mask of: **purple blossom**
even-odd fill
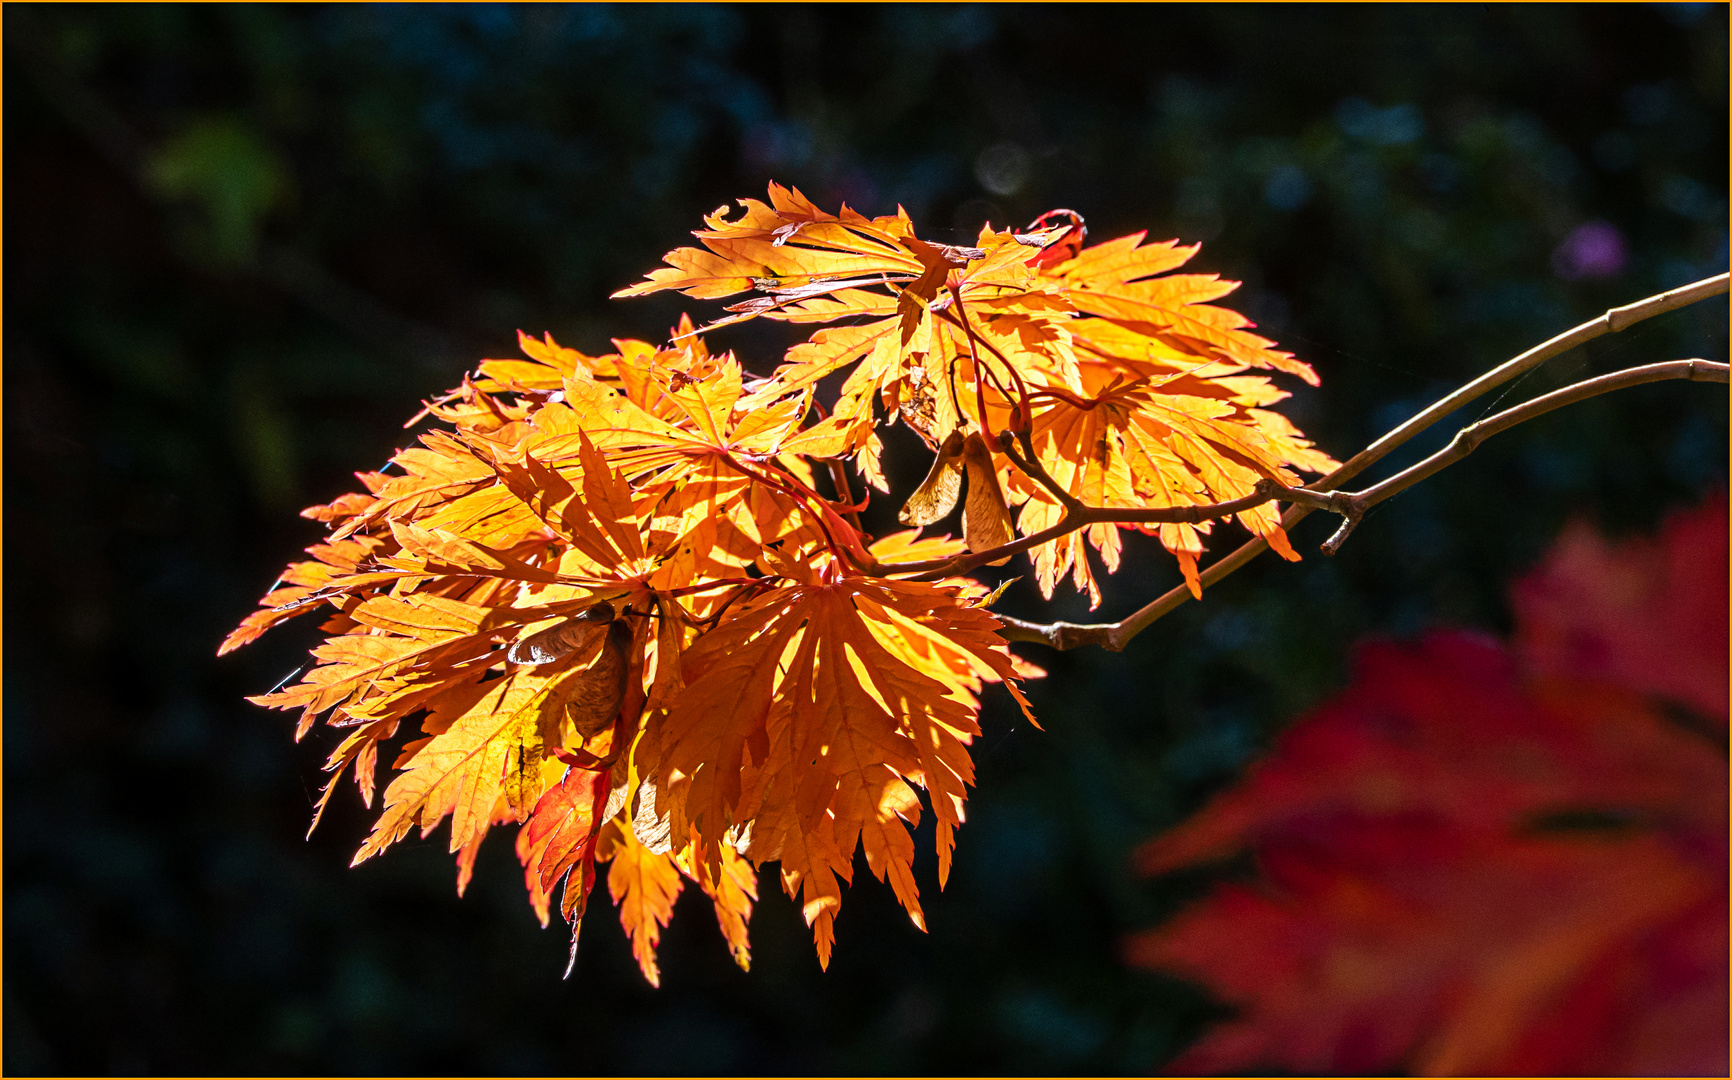
[[[1572,281],[1613,277],[1622,271],[1627,261],[1624,239],[1617,228],[1605,221],[1589,221],[1576,228],[1554,251],[1551,261],[1552,268],[1559,278]]]

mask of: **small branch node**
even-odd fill
[[[1688,381],[1728,382],[1728,364],[1711,362],[1700,358],[1693,358],[1687,361]]]
[[[1354,511],[1350,513],[1344,513],[1342,522],[1335,533],[1320,546],[1320,551],[1326,556],[1334,556],[1356,528],[1362,517],[1360,512]]]
[[[1320,492],[1301,487],[1290,488],[1273,485],[1277,499],[1310,508],[1340,512],[1337,508],[1337,497],[1342,493],[1336,492]]]

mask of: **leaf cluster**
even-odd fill
[[[1214,505],[1239,499],[1238,521],[1292,559],[1268,490],[1335,466],[1270,406],[1286,396],[1261,370],[1317,378],[1217,301],[1237,286],[1212,274],[1175,273],[1198,249],[1135,234],[1089,247],[1080,215],[1054,210],[1023,231],[983,229],[972,248],[923,242],[905,212],[876,218],[822,211],[796,191],[772,185],[768,197],[708,215],[698,240],[620,296],[674,289],[699,300],[744,296],[701,330],[686,317],[662,346],[620,339],[602,356],[520,336],[524,358],[490,360],[422,413],[439,424],[351,493],[303,512],[332,530],[221,646],[224,652],[305,611],[327,612],[313,666],[299,683],[253,700],[299,713],[298,738],[321,718],[346,735],[329,756],[320,813],[346,774],[372,806],[383,745],[402,733],[378,819],[355,862],[449,819],[461,893],[487,832],[513,822],[530,900],[546,925],[555,892],[575,937],[600,862],[646,979],[658,981],[654,947],[686,879],[706,893],[742,967],[759,869],[773,860],[829,962],[835,915],[858,853],[922,926],[910,828],[931,813],[942,886],[965,805],[983,687],[1001,682],[1027,712],[1016,681],[1040,672],[1008,654],[987,587],[956,572],[1027,552],[1045,596],[1067,577],[1099,604],[1091,553],[1110,571],[1121,565],[1123,529],[1153,534],[1176,558],[1192,589]],[[929,476],[902,506],[904,525],[933,526],[963,503],[961,538],[865,534],[856,515],[875,490],[887,492],[879,429],[901,421],[935,452]],[[702,334],[757,317],[819,327],[764,378],[752,378],[732,353],[712,353]],[[819,390],[831,374],[842,375],[833,399]],[[856,503],[848,466],[868,487]]]

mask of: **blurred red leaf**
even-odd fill
[[[1174,1072],[1206,1074],[1269,1067],[1315,1073],[1724,1075],[1727,1070],[1727,764],[1723,749],[1669,718],[1643,691],[1702,706],[1716,669],[1722,718],[1726,683],[1725,503],[1676,517],[1661,540],[1611,547],[1572,529],[1541,571],[1518,586],[1520,652],[1465,632],[1440,632],[1411,647],[1379,642],[1363,647],[1350,689],[1292,727],[1248,777],[1187,824],[1153,840],[1138,857],[1149,874],[1250,849],[1259,870],[1127,945],[1131,961],[1199,979],[1239,1011],[1172,1064]],[[1586,639],[1604,645],[1602,664],[1552,644]],[[1667,597],[1679,598],[1681,618],[1664,618]],[[1617,651],[1635,641],[1650,664]],[[1698,647],[1697,635],[1718,636],[1718,651]],[[1571,601],[1567,582],[1592,572]]]
[[[1728,713],[1729,541],[1726,497],[1723,493],[1698,508],[1673,516],[1660,537],[1610,544],[1582,521],[1570,524],[1541,568],[1516,582],[1511,593],[1518,624],[1516,646],[1530,670],[1611,681],[1680,702],[1725,725]]]

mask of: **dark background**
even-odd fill
[[[930,240],[968,239],[983,219],[1019,224],[1056,205],[1084,212],[1097,241],[1142,228],[1205,243],[1195,267],[1246,281],[1234,301],[1322,374],[1286,411],[1341,459],[1466,378],[1607,308],[1725,269],[1727,10],[1719,5],[1448,7],[39,7],[5,7],[5,1072],[26,1073],[1123,1072],[1156,1069],[1217,1013],[1200,992],[1120,964],[1119,941],[1197,894],[1201,880],[1135,880],[1127,852],[1231,780],[1277,727],[1339,685],[1351,641],[1445,622],[1504,631],[1503,589],[1574,512],[1629,534],[1726,482],[1727,408],[1723,389],[1673,382],[1602,398],[1521,428],[1374,514],[1332,562],[1314,553],[1331,526],[1318,515],[1297,530],[1300,566],[1265,559],[1146,632],[1124,654],[1023,652],[1052,671],[1030,690],[1046,731],[1018,722],[1000,691],[988,703],[976,794],[948,890],[939,895],[930,853],[917,864],[932,934],[919,934],[863,866],[844,904],[832,970],[820,974],[799,914],[766,873],[749,975],[733,968],[704,899],[689,890],[662,947],[663,989],[642,984],[605,898],[592,905],[575,976],[561,983],[566,941],[533,921],[506,836],[486,846],[468,899],[457,900],[443,835],[347,870],[371,818],[345,790],[310,843],[301,840],[331,735],[292,744],[290,719],[244,703],[298,667],[317,630],[303,620],[220,662],[215,646],[318,530],[294,511],[337,494],[411,438],[399,424],[483,356],[512,356],[517,328],[600,353],[610,336],[664,337],[684,298],[608,302],[718,205],[778,180],[875,215],[905,205]],[[1690,356],[1726,359],[1724,299],[1658,319],[1552,362],[1503,403],[1616,367]],[[1109,585],[1102,617],[1119,618],[1179,580],[1170,558],[1144,545]],[[751,326],[722,336],[762,372],[788,340],[780,328]],[[1075,597],[1043,606],[1024,581],[1002,606],[1023,616],[1081,617]],[[891,453],[905,483],[925,465],[900,442]],[[1442,444],[1443,428],[1392,467]]]

